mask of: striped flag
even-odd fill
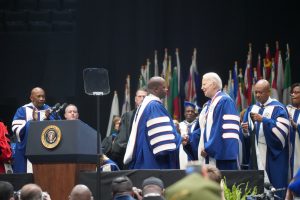
[[[197,52],[196,47],[193,52],[192,60],[192,64],[191,64],[189,72],[189,76],[185,86],[186,96],[186,100],[190,102],[196,103],[197,101],[196,84],[195,86],[197,78],[199,81],[199,77],[196,64],[196,56]],[[198,81],[197,83],[199,84]]]
[[[290,92],[292,83],[291,78],[291,74],[290,59],[290,55],[289,46],[287,43],[286,59],[284,73],[284,79],[283,96],[283,104],[286,105],[287,105],[291,103]]]
[[[270,76],[271,82],[271,97],[275,99],[279,100],[277,89],[277,85],[276,74],[275,62],[273,58],[272,61],[272,65],[271,78]]]
[[[281,55],[281,51],[279,49],[279,44],[280,43],[276,42],[276,49],[275,60],[276,70],[277,68],[276,77],[277,77],[276,82],[276,83],[279,99],[278,99],[281,103],[283,99],[283,94],[284,78],[284,74],[283,63]]]
[[[125,88],[124,100],[122,108],[122,112],[121,116],[122,115],[126,112],[129,112],[131,110],[130,99],[130,75],[128,75],[126,79]]]
[[[247,57],[247,65],[245,71],[244,79],[245,89],[245,97],[247,100],[247,106],[249,106],[251,105],[251,101],[252,85],[252,80],[251,69],[252,57],[252,53],[251,44],[249,44],[249,49]]]
[[[257,80],[259,80],[263,78],[261,68],[261,58],[260,54],[258,54],[257,67],[256,65],[257,76]]]

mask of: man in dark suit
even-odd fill
[[[134,116],[137,109],[141,104],[143,100],[147,95],[147,91],[145,89],[141,88],[137,90],[135,97],[135,109],[132,110],[123,114],[121,120],[121,124],[119,133],[116,137],[112,145],[111,159],[115,161],[120,168],[120,169],[124,169],[126,168],[123,163],[123,160],[125,153],[131,130],[131,128]]]

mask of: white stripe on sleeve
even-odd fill
[[[162,135],[154,138],[150,140],[150,144],[153,145],[160,142],[171,140],[175,139],[175,136],[172,134],[165,134],[167,135]]]
[[[165,122],[170,122],[170,118],[166,116],[162,117],[160,117],[154,118],[150,120],[147,121],[147,127],[149,127],[155,124],[157,124]]]
[[[167,125],[165,126],[160,126],[149,130],[148,132],[148,136],[151,136],[158,133],[163,132],[172,131],[172,127],[171,125]]]

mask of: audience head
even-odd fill
[[[70,105],[67,105],[65,109],[65,113],[64,116],[66,120],[77,120],[79,117],[79,115],[77,107],[73,104],[68,104]]]
[[[300,83],[295,83],[291,86],[291,90],[290,92],[292,105],[299,108],[300,106]]]
[[[45,103],[45,99],[46,99],[44,90],[43,89],[39,87],[36,87],[31,90],[31,92],[30,99],[33,104],[36,108],[41,108]]]
[[[121,176],[114,179],[113,178],[112,185],[112,190],[113,196],[118,195],[126,194],[130,195],[134,194],[132,192],[133,185],[131,180],[126,176]]]
[[[42,191],[41,187],[35,184],[27,184],[23,186],[20,191],[20,198],[23,200],[42,200]]]
[[[147,91],[143,88],[141,88],[137,90],[135,97],[135,106],[138,107],[142,103],[144,98],[147,96]]]
[[[69,200],[93,200],[93,196],[91,191],[90,190],[87,186],[82,184],[77,184],[79,185],[74,186],[69,196]]]
[[[204,93],[205,96],[209,98],[212,98],[218,91],[222,89],[222,81],[218,74],[217,74],[213,72],[209,72],[209,73],[204,74],[202,78],[202,84],[201,88]]]
[[[150,177],[146,179],[145,179],[142,184],[142,192],[144,197],[148,195],[149,194],[156,194],[162,196],[164,195],[164,184],[162,180],[158,178],[154,177]]]
[[[4,181],[0,181],[0,199],[3,200],[14,200],[14,189],[12,184],[8,182]]]
[[[113,119],[113,130],[119,131],[120,128],[121,118],[120,116],[114,116]]]
[[[219,184],[221,183],[222,177],[221,171],[216,167],[212,165],[206,164],[208,165],[204,165],[203,168],[204,168],[203,170],[207,172],[207,177],[211,180]]]
[[[150,94],[152,94],[161,99],[165,98],[166,95],[168,90],[166,87],[166,81],[162,77],[154,76],[156,77],[152,77],[148,82],[147,89]]]
[[[186,101],[184,103],[184,114],[186,121],[190,123],[191,122],[193,122],[196,118],[197,117],[196,112],[196,105],[190,102]]]
[[[258,102],[262,104],[264,104],[269,99],[270,95],[270,85],[268,81],[264,79],[259,80],[255,85],[254,90],[255,97]]]
[[[288,189],[292,191],[294,196],[299,197],[300,197],[300,169],[298,169],[298,171],[294,177],[293,178],[288,187]]]
[[[221,189],[220,185],[210,180],[208,180],[202,177],[201,174],[197,173],[191,173],[182,179],[173,184],[166,189],[166,199],[171,200],[220,200],[221,198]]]

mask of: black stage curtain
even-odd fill
[[[285,44],[289,42],[291,50],[291,63],[293,75],[293,82],[296,82],[300,64],[299,30],[295,28],[300,19],[297,7],[290,1],[247,0],[243,1],[238,0],[225,1],[173,0],[79,0],[74,15],[76,25],[74,31],[52,31],[48,32],[28,31],[11,32],[0,31],[0,64],[1,68],[0,89],[1,93],[0,106],[0,119],[10,126],[14,113],[18,107],[28,102],[30,90],[36,86],[42,86],[46,91],[49,105],[53,105],[57,102],[66,102],[78,104],[81,119],[96,129],[96,99],[84,94],[82,75],[82,70],[87,67],[100,67],[108,69],[112,93],[101,98],[101,116],[100,127],[103,136],[106,131],[114,89],[118,91],[120,105],[123,101],[126,75],[131,75],[131,100],[132,104],[139,77],[141,65],[146,63],[148,57],[153,65],[154,50],[158,50],[159,67],[161,73],[164,48],[168,48],[174,66],[176,62],[175,57],[175,47],[180,49],[181,70],[183,80],[187,79],[193,48],[197,48],[197,67],[201,77],[205,72],[214,71],[221,75],[223,83],[227,82],[229,69],[232,69],[236,60],[239,62],[239,67],[245,68],[248,43],[252,42],[253,60],[253,65],[256,65],[258,53],[265,57],[265,43],[269,43],[273,56],[275,49],[275,40],[279,41],[284,60]],[[200,91],[200,105],[207,100]]]

